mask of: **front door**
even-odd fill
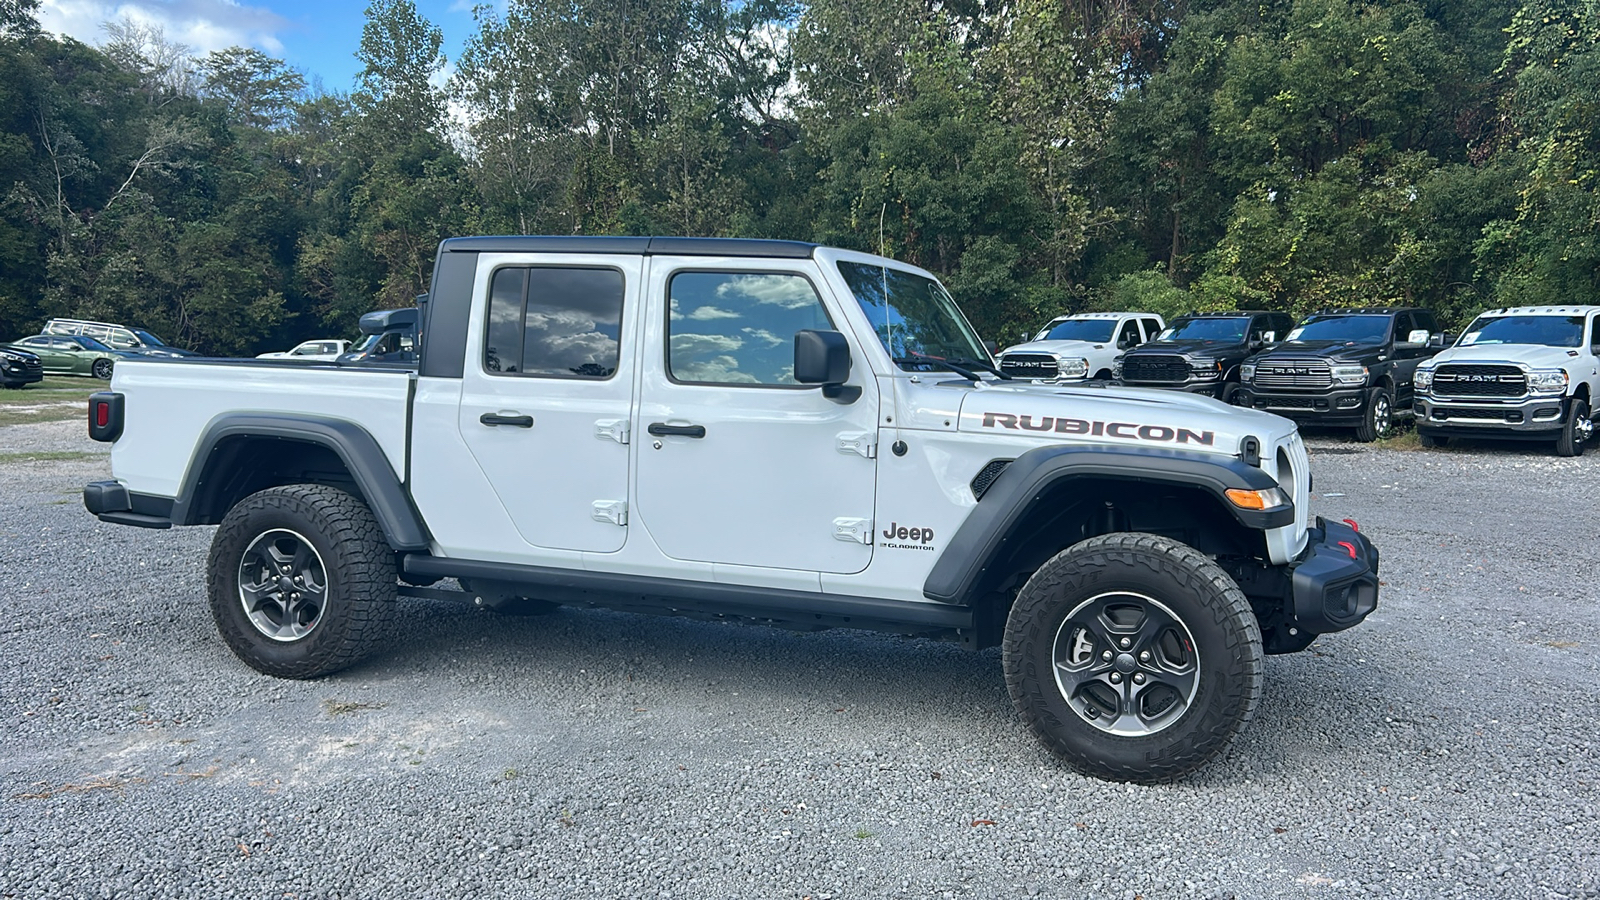
[[[862,358],[856,357],[848,392],[831,400],[818,385],[799,385],[792,377],[794,334],[802,329],[839,330],[842,317],[809,261],[655,259],[651,263],[648,285],[652,314],[644,326],[639,416],[636,421],[638,521],[667,556],[681,560],[835,573],[858,573],[871,561],[875,481],[876,383]]]
[[[635,372],[630,342],[643,264],[637,257],[601,256],[588,263],[565,256],[559,267],[513,257],[488,263],[486,309],[477,311],[472,321],[481,324],[482,344],[464,368],[458,425],[460,435],[525,542],[539,548],[604,552],[620,550],[627,536],[629,421]]]

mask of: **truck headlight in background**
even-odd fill
[[[1211,358],[1196,358],[1189,361],[1192,374],[1198,379],[1207,380],[1219,378],[1222,373],[1220,360]]]
[[[1089,372],[1089,366],[1087,358],[1058,358],[1058,377],[1063,379],[1086,378]]]
[[[1528,373],[1528,385],[1531,391],[1541,393],[1565,393],[1568,383],[1568,374],[1563,370],[1533,370]]]
[[[1368,368],[1360,365],[1336,365],[1331,367],[1331,375],[1339,384],[1348,385],[1360,385],[1366,383],[1368,376]]]
[[[1253,364],[1246,363],[1241,366],[1240,373],[1241,380],[1247,382],[1253,382],[1256,366]]]
[[[1434,371],[1430,368],[1419,368],[1414,372],[1414,390],[1421,392],[1430,392]]]

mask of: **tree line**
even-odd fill
[[[427,288],[439,239],[477,233],[721,235],[811,240],[891,255],[939,273],[983,335],[1007,342],[1051,315],[1080,309],[1309,309],[1403,303],[1429,306],[1454,325],[1489,305],[1600,302],[1600,0],[561,0],[520,0],[476,10],[476,28],[447,79],[441,32],[407,0],[372,0],[356,55],[363,68],[348,90],[309,89],[302,73],[255,49],[236,47],[200,56],[135,22],[110,23],[98,48],[39,31],[36,0],[0,0],[0,340],[32,333],[48,316],[71,315],[134,324],[210,354],[249,353],[324,334],[350,335],[360,312],[409,304]]]

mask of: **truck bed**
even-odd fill
[[[209,423],[222,414],[290,412],[298,416],[324,415],[354,422],[372,434],[397,476],[405,477],[411,372],[352,368],[269,360],[165,360],[157,362],[119,361],[110,388],[126,395],[127,412],[124,434],[112,447],[112,463],[118,479],[134,492],[164,497],[177,497],[191,459],[188,454],[172,452],[176,448],[196,448]]]

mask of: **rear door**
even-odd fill
[[[482,329],[479,353],[468,359],[463,374],[458,424],[460,435],[524,541],[538,548],[601,552],[619,551],[628,536],[628,457],[635,354],[626,346],[634,323],[642,266],[639,256],[563,256],[560,266],[509,256],[494,261],[486,256],[479,264],[488,268],[488,289],[472,319]]]
[[[865,569],[872,557],[871,531],[875,496],[877,385],[864,361],[857,358],[850,384],[861,391],[846,402],[825,397],[820,386],[797,384],[792,377],[794,333],[803,329],[839,330],[842,312],[810,260],[652,258],[647,288],[652,312],[643,329],[637,472],[638,520],[665,554],[674,559],[730,565],[850,574]]]

